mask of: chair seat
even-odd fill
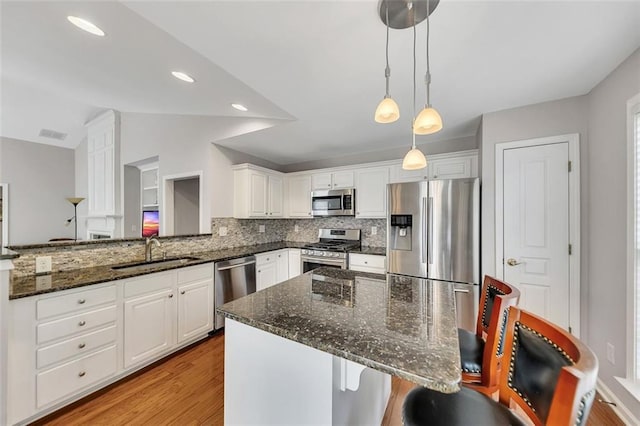
[[[430,425],[428,426],[483,425],[526,425],[526,423],[507,408],[481,393],[465,388],[454,394],[445,394],[425,388],[417,387],[410,392],[405,399],[403,410],[403,424],[407,426]]]
[[[461,364],[462,373],[481,373],[482,368],[483,356],[485,342],[479,337],[476,334],[463,329],[458,329],[459,346],[460,350]]]

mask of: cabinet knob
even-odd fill
[[[84,371],[82,371],[78,373],[79,378],[80,377],[84,377],[86,374],[86,372]]]
[[[185,291],[183,290],[180,292],[183,296],[185,293]]]
[[[168,296],[169,298],[173,298],[173,294],[169,294]]]
[[[308,212],[308,214],[310,217],[312,213],[310,212]]]
[[[266,258],[267,261],[271,260],[269,259],[271,258]]]
[[[368,261],[365,261],[364,264],[368,264]]]
[[[79,299],[78,302],[78,304],[83,304],[87,301],[84,299]]]
[[[86,344],[84,343],[80,343],[78,346],[79,349],[81,349],[85,348]]]
[[[86,325],[86,321],[82,320],[78,323],[79,327],[80,325],[81,327]]]
[[[261,270],[256,271],[259,273],[261,273]]]
[[[331,184],[328,184],[328,187],[331,187]]]

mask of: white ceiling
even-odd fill
[[[2,111],[0,135],[33,141],[42,127],[69,133],[69,145],[77,144],[76,134],[95,109],[114,108],[120,111],[247,117],[247,128],[268,128],[216,142],[279,164],[286,164],[409,145],[411,112],[411,30],[390,30],[391,93],[401,107],[401,121],[384,126],[373,121],[373,111],[384,94],[384,54],[385,28],[377,14],[377,1],[234,1],[194,2],[2,2]],[[436,135],[418,137],[419,144],[474,135],[482,113],[587,93],[640,45],[640,1],[587,1],[468,1],[442,0],[431,19],[432,102],[443,117],[445,129]],[[425,23],[418,26],[418,109],[424,100]],[[108,34],[101,39],[77,30],[65,20],[69,13],[88,18]],[[196,77],[197,83],[189,85],[174,79],[168,72],[178,67]],[[233,101],[249,106],[249,113],[239,113],[228,106]]]

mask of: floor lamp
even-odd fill
[[[78,197],[71,197],[67,198],[67,202],[68,201],[74,205],[74,216],[66,221],[68,225],[73,219],[75,227],[74,241],[77,241],[77,208],[78,204],[84,200],[84,198]]]

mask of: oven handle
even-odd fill
[[[338,259],[322,258],[310,257],[302,255],[301,258],[302,262],[306,261],[310,261],[316,263],[336,264],[341,265],[345,264],[345,259]]]

